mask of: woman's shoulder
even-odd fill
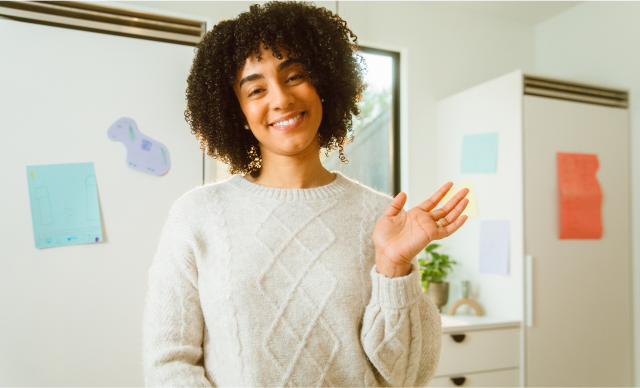
[[[352,178],[347,177],[341,174],[343,178],[347,180],[351,184],[352,188],[357,195],[361,196],[362,200],[368,204],[371,208],[384,212],[393,200],[393,197],[387,194],[370,187]]]
[[[379,191],[364,184],[353,178],[347,177],[343,174],[336,172],[336,173],[341,175],[343,179],[345,179],[363,196],[372,200],[390,203],[393,199],[390,195],[383,192]]]
[[[225,180],[211,183],[193,188],[182,195],[174,204],[174,209],[181,211],[186,215],[188,215],[194,212],[198,212],[202,210],[204,206],[219,202],[219,197],[233,190],[230,183],[237,178],[235,175]]]

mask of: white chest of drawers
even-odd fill
[[[440,363],[434,379],[430,382],[429,387],[514,387],[520,385],[520,341],[521,335],[520,322],[516,321],[490,317],[458,316],[453,317],[442,315],[443,324],[442,353]]]

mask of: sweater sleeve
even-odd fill
[[[203,351],[202,347],[204,328],[204,320],[199,297],[197,268],[193,248],[195,244],[191,230],[179,208],[179,201],[173,208],[163,230],[157,252],[149,274],[149,282],[143,326],[143,366],[146,386],[199,387],[211,387],[212,385],[206,377],[203,365]]]
[[[383,386],[409,386],[422,387],[427,385],[433,377],[439,364],[441,349],[441,337],[442,333],[440,316],[436,306],[421,290],[417,258],[414,258],[410,275],[392,279],[378,273],[375,264],[370,273],[372,280],[372,295],[369,303],[365,310],[361,336],[361,342],[370,361],[382,378],[380,382]]]

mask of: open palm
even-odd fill
[[[470,190],[462,189],[443,206],[439,209],[433,210],[451,188],[453,184],[449,182],[441,188],[429,198],[407,212],[400,213],[407,199],[406,194],[401,192],[393,201],[375,225],[372,237],[376,251],[376,266],[379,272],[391,277],[404,276],[410,272],[412,259],[432,241],[442,239],[452,234],[463,225],[468,216],[460,216],[469,202],[465,197]]]

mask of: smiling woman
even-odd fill
[[[176,202],[165,226],[150,274],[143,334],[145,380],[151,386],[426,386],[437,370],[440,354],[441,326],[437,308],[421,291],[416,255],[431,242],[454,233],[465,221],[466,191],[461,191],[440,209],[434,209],[453,184],[447,183],[431,197],[407,212],[401,212],[407,197],[403,192],[393,199],[321,166],[320,149],[341,150],[352,129],[352,115],[359,114],[357,102],[365,87],[357,53],[356,37],[341,18],[329,11],[303,2],[271,2],[216,25],[199,43],[188,81],[186,118],[209,155],[229,164],[234,176],[225,181],[191,190]]]
[[[322,102],[304,67],[292,59],[277,58],[264,48],[263,41],[260,46],[260,56],[254,55],[248,58],[238,73],[238,80],[234,85],[234,90],[246,120],[245,129],[250,129],[260,145],[261,164],[278,165],[288,165],[288,158],[295,155],[297,159],[318,160],[319,140],[319,129],[323,116]],[[334,179],[333,175],[316,163],[314,176],[320,178],[320,185],[329,183]],[[275,180],[268,175],[277,169],[266,169],[262,175],[251,180],[255,182]],[[278,52],[283,49],[278,46]]]
[[[318,116],[317,139],[320,148],[342,152],[342,147],[350,136],[353,126],[352,117],[359,115],[358,102],[365,88],[362,76],[361,57],[358,52],[357,37],[339,16],[326,9],[295,2],[284,3],[272,2],[263,6],[255,5],[235,19],[222,21],[204,36],[198,46],[188,81],[186,118],[208,155],[228,164],[232,174],[239,173],[257,178],[261,173],[263,150],[250,122],[251,132],[244,131],[244,126],[251,120],[242,107],[266,106],[276,92],[275,87],[282,91],[297,91],[298,87],[305,90],[307,100],[312,97],[323,102]],[[289,106],[283,106],[278,114],[269,113],[267,120],[279,119],[293,112]]]

